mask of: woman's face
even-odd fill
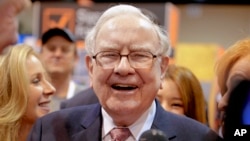
[[[224,113],[228,105],[228,101],[230,96],[230,94],[235,87],[243,80],[250,80],[250,67],[249,63],[250,59],[250,55],[246,55],[248,56],[243,57],[236,62],[232,67],[229,72],[229,74],[226,82],[227,90],[225,93],[222,93],[222,96],[219,102],[218,107],[219,109],[222,113],[222,117],[224,118],[225,117]],[[223,120],[222,121],[225,119],[221,119]]]
[[[163,83],[163,88],[158,91],[158,95],[157,96],[161,104],[166,111],[167,111],[181,115],[184,115],[184,107],[182,98],[178,88],[174,81],[170,79],[166,79]]]
[[[34,56],[32,55],[28,57],[27,64],[27,72],[29,83],[28,103],[28,105],[24,116],[24,120],[25,120],[32,123],[33,122],[38,118],[45,115],[45,114],[49,113],[50,109],[49,110],[50,96],[55,93],[55,89],[48,80],[46,73],[39,59]]]

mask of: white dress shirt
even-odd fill
[[[155,116],[156,110],[156,105],[155,100],[151,105],[149,109],[134,123],[128,127],[130,131],[133,134],[125,141],[138,141],[141,134],[145,131],[151,129],[152,124]],[[111,138],[109,134],[110,130],[111,130],[116,126],[113,121],[112,119],[104,109],[102,108],[103,123],[102,132],[102,140],[105,141],[111,141]]]

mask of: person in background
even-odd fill
[[[5,48],[6,48],[10,45],[12,45],[16,43],[18,39],[18,21],[17,17],[19,13],[20,13],[31,5],[31,1],[29,0],[0,0],[0,20],[1,18],[0,27],[0,54],[2,54]]]
[[[181,66],[173,65],[173,64],[168,67],[163,83],[163,88],[159,90],[158,95],[158,99],[165,110],[178,114],[183,115],[185,115],[198,121],[202,123],[207,124],[206,115],[206,103],[202,89],[202,88],[199,81],[195,75],[187,68]]]
[[[236,42],[225,51],[216,63],[215,68],[216,66],[216,73],[217,81],[219,88],[221,96],[220,100],[218,104],[218,108],[221,114],[223,114],[219,117],[222,117],[221,122],[220,134],[224,137],[224,126],[225,112],[228,106],[228,101],[232,92],[233,92],[237,85],[246,80],[250,80],[250,67],[249,63],[250,59],[250,38],[246,38]],[[239,93],[238,93],[239,96],[243,94]],[[236,115],[239,116],[241,115]]]
[[[78,57],[77,48],[75,42],[75,38],[71,32],[65,29],[57,28],[52,28],[43,33],[41,40],[42,40],[42,45],[40,55],[43,62],[48,73],[52,79],[52,83],[53,85],[56,89],[56,93],[52,96],[51,111],[52,112],[60,109],[60,106],[61,102],[72,97],[77,93],[84,89],[85,89],[85,87],[76,83],[72,80],[73,72],[75,67],[78,62]]]
[[[93,89],[100,102],[98,103],[70,108],[57,111],[39,119],[34,126],[29,136],[28,141],[35,141],[48,140],[53,141],[57,140],[72,141],[102,141],[118,140],[127,141],[138,141],[141,134],[150,129],[157,129],[165,133],[169,140],[182,141],[211,141],[220,139],[218,135],[209,128],[199,122],[185,116],[182,116],[165,111],[156,99],[157,92],[162,86],[162,80],[168,66],[169,57],[167,56],[169,45],[168,37],[166,35],[165,31],[143,14],[140,9],[131,5],[121,4],[112,6],[105,11],[98,20],[96,24],[90,31],[86,37],[85,46],[87,53],[85,60]]]
[[[17,45],[13,46],[10,46],[10,50],[5,53],[0,59],[0,76],[1,80],[0,87],[0,140],[9,141],[26,141],[28,135],[32,126],[36,119],[45,115],[49,113],[49,109],[50,97],[55,93],[55,88],[52,86],[44,68],[38,56],[34,51],[32,47],[25,45]]]

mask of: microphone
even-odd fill
[[[139,141],[168,141],[167,137],[163,131],[155,129],[149,129],[151,130],[146,130],[146,131],[142,133],[139,139]]]

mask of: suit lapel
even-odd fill
[[[101,140],[102,128],[101,126],[102,124],[101,107],[100,104],[95,104],[97,105],[93,108],[89,109],[88,114],[84,116],[83,117],[80,124],[81,124],[82,130],[76,133],[72,136],[72,140],[75,141],[99,141]]]
[[[84,116],[83,117],[80,124],[81,124],[82,129],[78,132],[77,132],[72,136],[72,140],[70,141],[99,141],[101,140],[102,130],[102,122],[101,107],[99,103],[92,107],[94,108],[89,108],[87,112],[84,113],[89,113]],[[167,112],[161,107],[160,103],[156,100],[156,114],[151,128],[154,129],[158,129],[164,132],[167,136],[169,140],[173,140],[177,137],[176,133],[172,130],[174,125],[171,123],[172,119],[168,112]]]
[[[176,126],[171,123],[171,116],[168,116],[168,112],[167,112],[161,107],[160,103],[156,100],[156,114],[151,128],[154,129],[158,129],[164,132],[170,141],[171,140],[172,140],[176,138],[177,137],[176,133],[171,129],[173,129],[172,126]]]

